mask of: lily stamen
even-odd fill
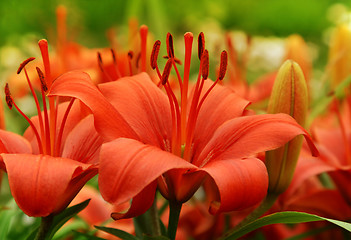
[[[55,98],[49,96],[48,101],[49,99],[50,117],[50,139],[47,139],[47,142],[49,142],[51,147],[50,149],[50,153],[54,152],[55,143],[56,129],[57,113],[57,109],[55,103]],[[48,50],[48,45],[47,40],[43,39],[38,42],[42,57],[44,65],[46,80],[47,86],[50,90],[52,83],[49,55]],[[44,114],[46,110],[44,106]],[[58,97],[56,99],[58,103]]]
[[[56,150],[54,154],[54,156],[59,156],[60,152],[62,139],[64,127],[69,113],[73,105],[75,98],[72,98],[67,108],[66,109],[64,116],[62,120],[59,132],[57,139],[56,146]]]
[[[5,88],[6,102],[10,110],[13,108],[13,105],[19,113],[23,116],[30,125],[31,126],[36,137],[39,149],[39,150],[42,154],[43,150],[43,148],[38,131],[33,123],[26,114],[23,113],[14,101],[12,97],[10,92],[8,83],[6,83]]]
[[[141,70],[142,72],[146,72],[146,51],[148,28],[146,25],[142,25],[140,28],[141,47]]]
[[[133,58],[133,51],[128,51],[128,56],[129,70],[130,76],[133,76],[132,66],[132,62],[131,62]]]
[[[106,72],[103,64],[102,57],[100,52],[97,52],[98,64],[99,67],[101,71],[104,75],[105,76],[107,77],[108,81],[113,81],[113,78]]]
[[[121,78],[122,76],[118,68],[117,59],[115,51],[114,52],[113,48],[110,49],[113,61],[113,64],[116,72],[117,78]]]
[[[202,94],[205,81],[209,75],[209,57],[208,50],[205,49],[205,41],[203,33],[200,33],[198,39],[198,55],[201,59],[197,81],[195,85],[189,112],[187,107],[188,101],[188,90],[193,36],[191,32],[184,35],[185,47],[185,53],[184,76],[182,80],[176,65],[173,44],[173,37],[169,32],[166,39],[167,45],[167,55],[166,57],[168,60],[164,68],[162,76],[159,72],[160,82],[164,87],[170,103],[172,119],[172,152],[177,155],[191,162],[191,152],[197,119],[202,105],[209,94],[217,83],[224,78],[227,67],[227,52],[223,51],[221,54],[221,59],[220,68],[217,80]],[[180,107],[178,101],[169,84],[168,79],[172,66],[174,67],[179,82],[181,99],[180,100]],[[154,44],[150,61],[152,69],[156,69],[158,71],[157,59],[159,52],[161,42],[157,40]]]

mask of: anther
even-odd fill
[[[18,73],[19,75],[22,70],[27,64],[35,59],[34,57],[31,57],[27,59],[22,62],[19,67],[17,71],[17,75]]]
[[[170,73],[172,65],[172,59],[168,59],[168,61],[167,61],[163,71],[161,81],[164,86],[167,83]]]
[[[198,37],[198,57],[200,61],[202,56],[202,55],[205,48],[205,40],[203,32],[201,32]]]
[[[116,64],[117,63],[115,51],[111,48],[112,49],[110,49],[114,64]],[[101,53],[99,58],[101,59]]]
[[[205,81],[208,77],[209,73],[209,56],[208,51],[206,48],[203,52],[201,59],[201,64],[202,76]]]
[[[222,51],[221,56],[220,67],[218,79],[222,81],[225,76],[227,70],[228,58],[227,53],[224,49],[224,51]]]
[[[101,71],[104,72],[102,59],[101,54],[100,52],[97,52],[98,64]]]
[[[12,99],[8,84],[9,83],[6,83],[5,88],[6,102],[10,110],[12,109],[13,105],[13,99]]]
[[[132,60],[133,58],[133,51],[129,50],[131,51],[128,51],[128,56],[129,60]]]
[[[152,69],[154,70],[157,66],[157,60],[160,48],[161,42],[162,41],[158,40],[154,43],[153,47],[150,61]]]
[[[173,42],[173,38],[172,34],[168,33],[167,36],[167,47],[168,57],[170,58],[174,58],[174,51]]]
[[[44,75],[40,68],[38,67],[36,67],[37,72],[41,83],[42,88],[44,92],[47,92],[48,89],[47,86]]]

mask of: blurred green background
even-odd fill
[[[107,46],[106,30],[114,26],[125,26],[130,16],[136,16],[142,24],[147,24],[157,38],[163,38],[167,32],[180,33],[197,30],[206,32],[206,25],[201,25],[210,21],[216,21],[222,29],[242,30],[252,35],[265,35],[286,36],[293,33],[298,33],[308,40],[319,42],[324,30],[333,24],[328,18],[328,9],[333,5],[340,3],[350,7],[350,1],[342,0],[240,0],[192,1],[183,0],[173,1],[149,0],[103,0],[99,1],[93,0],[52,1],[42,0],[23,1],[19,0],[0,1],[0,45],[9,44],[15,44],[19,37],[29,33],[36,33],[41,37],[47,37],[56,24],[55,15],[56,6],[60,4],[66,5],[68,9],[68,25],[76,37],[77,41],[90,47]]]

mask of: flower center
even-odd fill
[[[46,92],[51,86],[52,82],[50,70],[50,64],[48,52],[48,45],[46,40],[40,40],[38,44],[42,55],[46,77],[40,68],[36,67],[37,72],[41,85],[40,89],[42,100],[42,111],[41,109],[38,98],[35,92],[27,72],[26,67],[27,64],[36,58],[29,58],[21,63],[16,74],[19,74],[24,71],[29,87],[34,99],[38,115],[38,126],[35,125],[19,108],[12,97],[7,83],[5,87],[6,100],[7,104],[10,109],[14,106],[17,110],[26,120],[30,125],[36,138],[39,150],[39,154],[44,154],[59,157],[64,126],[70,110],[73,104],[74,98],[70,101],[63,117],[60,128],[58,133],[56,133],[57,125],[57,116],[59,97],[48,97],[49,108],[47,105]]]
[[[196,83],[193,92],[192,99],[188,96],[190,68],[193,38],[193,34],[189,32],[184,35],[185,47],[184,72],[182,78],[177,67],[177,64],[181,64],[180,60],[175,57],[172,34],[168,33],[166,41],[167,45],[167,56],[164,57],[168,59],[163,70],[162,75],[157,64],[157,60],[161,43],[159,40],[156,41],[153,48],[150,61],[152,69],[155,69],[160,79],[159,86],[162,84],[165,90],[169,100],[171,110],[172,122],[172,153],[181,157],[191,162],[192,147],[193,143],[195,128],[200,109],[208,95],[217,83],[224,78],[227,66],[227,52],[223,51],[221,55],[220,70],[217,78],[210,87],[205,92],[204,87],[204,83],[207,79],[209,74],[209,56],[208,52],[205,48],[205,41],[203,33],[200,33],[198,39],[198,54],[200,61],[199,71]],[[172,67],[174,68],[178,81],[180,92],[180,100],[179,102],[169,82],[169,78]]]

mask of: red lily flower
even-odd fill
[[[321,126],[316,123],[313,130],[317,142],[323,150],[322,160],[320,158],[320,164],[327,164],[332,170],[328,172],[338,189],[350,206],[351,206],[351,190],[347,187],[351,177],[351,102],[351,98],[349,97],[342,103],[335,101],[332,109],[336,116],[338,125],[325,126]]]
[[[86,114],[81,108],[79,103],[74,101],[58,104],[59,98],[48,97],[50,111],[48,111],[45,101],[45,92],[51,85],[50,66],[47,49],[47,43],[44,39],[38,42],[42,51],[46,76],[38,68],[38,73],[42,82],[43,112],[41,112],[38,100],[32,88],[29,78],[27,78],[35,100],[39,115],[30,119],[18,108],[11,95],[7,84],[5,90],[7,103],[10,108],[14,107],[26,118],[30,125],[23,137],[10,132],[0,131],[0,167],[6,171],[8,175],[10,188],[13,196],[19,207],[29,216],[42,217],[57,213],[65,209],[71,201],[88,180],[97,174],[98,151],[103,141],[98,135],[93,127],[93,117]],[[31,59],[21,64],[19,71],[23,70],[27,74],[25,66]]]
[[[130,209],[124,214],[113,213],[112,217],[116,219],[132,217],[141,214],[150,207],[154,199],[157,186],[160,191],[167,199],[180,203],[186,202],[205,180],[210,187],[210,212],[213,214],[221,212],[243,209],[252,206],[262,200],[266,194],[268,181],[267,171],[262,161],[254,157],[256,153],[276,148],[298,135],[303,134],[312,143],[307,133],[290,117],[284,114],[270,115],[245,116],[245,109],[249,102],[239,97],[227,88],[216,85],[224,76],[226,69],[226,52],[222,53],[220,70],[218,79],[214,82],[207,80],[208,70],[208,52],[204,48],[204,39],[201,33],[199,37],[199,45],[200,71],[196,85],[188,98],[188,83],[193,36],[190,32],[184,35],[185,42],[184,79],[180,77],[176,64],[173,47],[173,39],[170,33],[167,37],[168,60],[163,73],[159,75],[167,94],[160,90],[145,73],[119,79],[118,81],[101,84],[96,88],[90,81],[88,75],[76,72],[58,78],[51,89],[50,95],[72,96],[79,99],[93,111],[96,130],[109,142],[103,144],[100,155],[99,188],[105,200],[118,205],[133,198]],[[181,95],[179,104],[167,81],[172,66],[176,69],[181,91]],[[151,59],[151,66],[159,72],[156,60],[159,49],[159,42],[156,42]]]

